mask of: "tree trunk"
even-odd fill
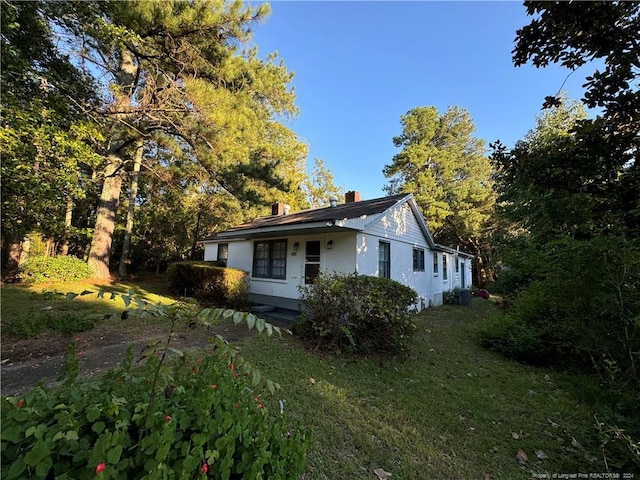
[[[197,216],[197,220],[195,228],[193,235],[193,240],[191,249],[190,258],[191,260],[195,260],[196,251],[199,232],[200,225],[201,221],[201,208],[199,207]]]
[[[72,196],[67,196],[67,203],[65,215],[65,224],[64,235],[61,242],[62,244],[61,248],[60,255],[64,256],[68,256],[69,246],[68,236],[72,223],[72,217],[74,204]]]
[[[15,238],[11,238],[8,251],[7,268],[8,272],[12,273],[16,273],[19,267],[22,248],[21,242]]]
[[[131,238],[134,224],[135,206],[138,190],[138,182],[143,153],[143,141],[139,139],[134,159],[133,171],[131,176],[130,195],[124,236],[122,249],[119,266],[119,277],[122,279],[126,278],[127,270],[127,264],[129,260],[129,255],[131,247]]]
[[[110,279],[109,264],[111,250],[112,238],[115,227],[115,222],[122,185],[122,177],[120,171],[123,161],[113,154],[110,159],[110,163],[105,168],[105,176],[97,211],[96,221],[91,245],[89,255],[88,263],[92,271],[94,278],[101,279]]]

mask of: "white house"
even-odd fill
[[[250,294],[254,302],[266,304],[278,304],[277,300],[298,300],[300,293],[298,287],[312,281],[321,270],[387,277],[413,288],[420,298],[419,307],[443,304],[443,292],[459,288],[471,288],[472,255],[435,243],[411,194],[401,194],[370,200],[362,200],[356,191],[346,193],[344,205],[332,199],[331,206],[290,213],[283,203],[274,204],[271,216],[261,217],[219,233],[203,240],[206,261],[226,261],[227,266],[250,272]]]

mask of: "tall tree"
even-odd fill
[[[568,147],[562,165],[570,169],[578,169],[583,181],[571,187],[572,191],[586,191],[608,205],[607,217],[617,212],[617,225],[631,235],[640,236],[640,163],[638,159],[640,148],[640,94],[637,89],[640,76],[640,44],[638,40],[640,29],[640,2],[615,1],[611,2],[567,3],[563,2],[525,2],[527,13],[536,17],[530,24],[518,30],[513,57],[516,67],[531,61],[535,67],[543,67],[551,63],[559,63],[572,71],[592,60],[599,59],[604,60],[604,70],[597,69],[586,80],[583,102],[589,107],[602,109],[602,113],[593,119],[585,119],[574,127],[575,141]],[[544,106],[558,105],[559,100],[556,95],[548,95]]]
[[[411,110],[401,117],[402,134],[393,138],[394,147],[403,148],[382,171],[391,180],[385,188],[388,193],[412,192],[434,236],[440,242],[459,245],[463,249],[476,254],[476,268],[477,282],[482,285],[486,279],[486,265],[489,254],[488,240],[494,202],[491,178],[491,168],[489,160],[485,155],[484,141],[472,136],[475,127],[467,111],[457,107],[450,107],[443,115],[434,107],[419,107]]]
[[[334,196],[341,199],[344,195],[344,188],[335,186],[332,173],[326,167],[322,159],[315,158],[312,170],[305,180],[302,187],[309,208],[317,208],[329,205],[329,197]]]
[[[512,149],[495,144],[493,157],[504,210],[520,229],[510,252],[509,264],[527,275],[527,289],[518,290],[505,327],[503,348],[525,357],[536,347],[535,355],[540,361],[588,365],[600,373],[603,383],[613,379],[619,384],[636,387],[629,416],[637,419],[640,394],[638,368],[640,341],[640,166],[638,159],[640,136],[640,43],[640,4],[636,2],[594,2],[582,4],[558,2],[526,2],[527,13],[535,17],[530,24],[518,31],[513,57],[516,66],[530,61],[539,68],[557,62],[572,70],[595,58],[604,60],[605,69],[588,77],[583,102],[589,107],[599,107],[602,111],[593,118],[587,119],[571,113],[556,94],[547,96],[543,106],[546,110],[534,131]],[[560,122],[561,129],[551,122],[557,117],[576,121],[573,126]]]
[[[94,151],[100,148],[102,134],[97,125],[85,118],[82,109],[70,100],[90,106],[95,99],[92,93],[93,84],[56,49],[50,21],[54,15],[51,3],[42,1],[18,2],[3,0],[1,6],[1,25],[2,33],[0,37],[2,70],[0,78],[2,91],[0,130],[0,143],[2,150],[2,225],[3,247],[11,250],[9,265],[17,263],[22,238],[29,232],[68,240],[74,202],[85,197],[90,188],[92,170],[100,158]]]
[[[112,240],[125,171],[131,167],[137,141],[153,142],[159,137],[165,137],[165,145],[188,154],[202,164],[221,187],[236,195],[257,200],[260,189],[256,185],[286,189],[286,182],[275,173],[278,165],[300,154],[295,137],[277,121],[281,117],[295,114],[294,95],[288,85],[292,76],[274,55],[262,61],[255,50],[241,50],[242,43],[249,39],[251,25],[268,14],[268,6],[243,6],[241,2],[217,2],[197,0],[192,2],[146,1],[122,2],[76,2],[60,5],[59,28],[81,49],[71,48],[77,59],[93,66],[86,71],[103,80],[103,107],[95,112],[107,121],[109,126],[109,146],[102,169],[102,192],[89,259],[96,276],[108,277]]]

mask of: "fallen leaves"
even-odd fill
[[[538,459],[540,460],[544,460],[549,458],[547,454],[544,451],[540,450],[536,450],[535,452]]]
[[[511,435],[513,439],[518,440],[520,437],[518,433],[514,432],[512,432]]]
[[[393,475],[389,472],[387,472],[381,468],[376,468],[374,471],[374,472],[377,476],[379,480],[386,480]]]
[[[526,453],[521,449],[519,449],[515,458],[515,459],[520,465],[525,466],[527,465],[528,457]]]

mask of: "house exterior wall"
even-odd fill
[[[368,226],[367,230],[358,234],[356,243],[357,261],[357,270],[359,274],[379,276],[379,242],[388,242],[390,246],[390,278],[410,287],[416,291],[419,298],[418,307],[427,306],[433,297],[432,290],[433,284],[430,269],[431,250],[417,220],[408,204],[404,203],[388,210]],[[414,249],[424,250],[425,260],[425,271],[413,271],[413,253]]]
[[[345,228],[345,232],[336,232],[270,237],[269,240],[287,239],[286,274],[284,279],[251,278],[251,292],[255,294],[297,299],[300,295],[299,287],[304,285],[305,251],[306,241],[320,241],[320,267],[322,271],[348,273],[357,272],[363,275],[379,276],[379,245],[382,240],[390,245],[390,278],[413,288],[419,296],[417,307],[443,304],[443,292],[455,289],[471,287],[471,259],[466,256],[431,248],[419,221],[406,201],[374,217],[353,219],[363,231],[350,230]],[[221,242],[228,243],[228,266],[251,272],[253,267],[254,243],[260,239]],[[424,250],[424,271],[414,271],[413,257],[414,249]],[[217,260],[218,247],[217,243],[205,243],[205,260],[212,261]],[[447,259],[447,279],[443,276],[443,256]],[[433,253],[437,254],[438,268],[434,271]],[[332,249],[326,248],[330,240]],[[459,267],[456,273],[456,258]],[[297,241],[298,249],[293,248]]]
[[[332,272],[352,273],[356,270],[355,232],[337,232],[333,233],[310,235],[300,235],[270,238],[270,240],[287,239],[286,279],[255,278],[251,274],[253,266],[253,252],[255,240],[230,241],[227,266],[233,268],[241,269],[250,273],[250,288],[252,293],[256,294],[296,299],[300,297],[299,286],[304,285],[305,248],[306,242],[316,240],[320,242],[320,268],[325,271]],[[217,258],[217,243],[206,243],[204,260],[214,262]],[[330,249],[326,248],[329,241],[333,242]],[[298,241],[298,249],[294,251],[294,245]]]

